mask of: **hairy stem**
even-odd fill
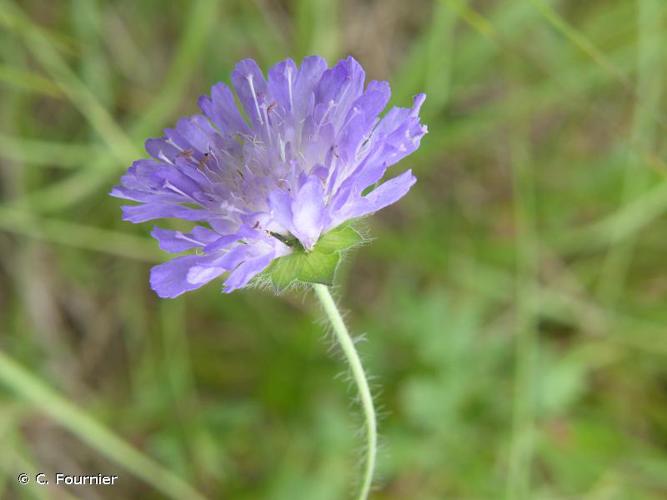
[[[332,326],[338,342],[350,366],[359,394],[365,418],[365,424],[367,436],[367,453],[365,470],[361,490],[358,496],[359,500],[364,500],[368,497],[372,483],[375,466],[377,449],[377,431],[376,416],[368,381],[358,354],[341,315],[327,286],[320,284],[313,284],[314,289]]]

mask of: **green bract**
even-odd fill
[[[292,254],[276,259],[259,277],[260,281],[271,283],[275,290],[279,292],[296,283],[318,283],[332,286],[336,270],[342,258],[344,252],[363,243],[364,239],[351,225],[345,224],[328,232],[319,239],[313,250],[307,252],[299,245],[295,245]]]

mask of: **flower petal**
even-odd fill
[[[255,126],[261,126],[264,122],[263,116],[261,108],[265,101],[267,88],[262,72],[255,61],[251,59],[244,59],[237,64],[232,74],[232,81],[238,97],[247,115]]]
[[[327,64],[325,60],[318,56],[310,56],[303,59],[295,84],[295,96],[299,96],[295,99],[293,112],[295,121],[299,122],[301,120],[310,113],[313,108],[315,99],[315,89],[323,74],[327,68]]]
[[[340,209],[331,215],[332,222],[328,226],[328,228],[335,227],[345,221],[351,219],[366,216],[394,203],[404,196],[414,184],[416,180],[410,169],[402,174],[383,183],[366,196],[359,197],[355,199],[351,197]]]
[[[339,62],[332,68],[324,72],[315,92],[316,98],[316,104],[321,104],[327,106],[332,102],[335,106],[330,116],[331,121],[337,128],[341,125],[353,103],[362,94],[364,86],[365,74],[363,67],[351,56]]]
[[[349,172],[345,181],[340,183],[341,187],[347,184],[354,184],[356,190],[360,192],[369,186],[379,181],[385,174],[388,167],[396,163],[409,154],[415,151],[419,146],[422,137],[426,134],[427,130],[419,121],[418,112],[425,98],[422,93],[414,97],[414,103],[412,108],[392,108],[374,129],[369,140],[370,148],[367,155],[358,165],[355,169]]]
[[[198,103],[205,115],[224,133],[232,135],[237,134],[249,134],[250,130],[241,115],[235,102],[233,94],[229,87],[222,83],[217,83],[211,89],[211,96],[200,96]]]
[[[192,221],[206,221],[213,216],[209,211],[189,208],[182,205],[156,202],[137,205],[126,205],[121,207],[123,216],[123,220],[135,223],[139,223],[162,218],[174,218]]]
[[[150,235],[157,240],[161,249],[168,252],[177,253],[199,247],[203,247],[219,239],[220,235],[215,232],[201,226],[195,226],[191,233],[183,233],[183,232],[154,227]]]
[[[176,258],[152,268],[150,278],[151,288],[162,298],[174,298],[184,293],[198,288],[224,273],[226,269],[216,264],[216,260],[220,257],[210,256],[190,255]]]
[[[308,250],[312,249],[321,233],[325,222],[324,191],[321,180],[315,175],[311,175],[301,187],[292,202],[291,210],[292,214],[292,234],[299,239],[303,246]]]
[[[264,254],[244,261],[230,273],[224,284],[223,291],[226,293],[230,293],[235,290],[244,287],[249,283],[251,279],[268,267],[268,266],[274,258],[275,254],[272,250]]]
[[[296,80],[298,73],[295,63],[292,59],[287,59],[273,66],[268,73],[268,90],[273,99],[286,111],[291,112],[294,108],[294,102],[296,86]],[[299,98],[298,94],[296,97]]]
[[[293,228],[292,217],[292,198],[287,192],[281,189],[277,189],[270,192],[269,197],[269,204],[273,220],[288,231],[292,232]],[[276,231],[279,228],[269,227],[267,229]]]

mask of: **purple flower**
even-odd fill
[[[220,82],[212,87],[211,94],[198,99],[203,115],[182,118],[160,138],[147,140],[146,149],[152,158],[135,161],[110,195],[140,203],[123,207],[123,219],[136,223],[167,217],[202,223],[187,233],[155,227],[152,234],[164,251],[176,253],[194,249],[196,253],[178,257],[151,269],[151,285],[160,297],[173,297],[197,288],[226,273],[225,293],[245,286],[271,262],[296,250],[312,251],[321,236],[345,222],[378,211],[404,196],[416,180],[410,171],[378,184],[392,165],[417,149],[426,129],[419,121],[418,112],[426,96],[416,95],[412,108],[393,108],[379,118],[391,95],[388,82],[371,81],[364,89],[365,74],[359,63],[350,56],[330,69],[321,57],[306,57],[299,68],[290,58],[271,67],[266,80],[257,64],[249,58],[238,63],[232,74],[232,84],[243,109],[240,113],[231,89]]]

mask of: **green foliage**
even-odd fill
[[[72,495],[106,498],[163,498],[145,476],[118,464],[152,462],[194,486],[208,498],[337,500],[348,497],[358,476],[359,419],[350,413],[350,395],[337,358],[328,354],[317,303],[299,286],[278,296],[256,288],[224,296],[214,284],[172,301],[159,301],[148,288],[149,267],[164,257],[143,227],[120,221],[119,202],[106,194],[143,145],[182,114],[196,112],[195,101],[213,82],[226,79],[235,60],[253,56],[265,67],[282,57],[322,52],[332,61],[351,52],[366,66],[369,78],[391,80],[395,105],[406,106],[417,91],[429,93],[423,111],[429,131],[419,151],[394,169],[412,168],[419,181],[404,200],[367,220],[374,243],[360,247],[337,269],[335,281],[351,332],[368,336],[358,346],[375,381],[381,435],[380,478],[373,499],[663,499],[667,490],[667,269],[667,225],[665,51],[667,4],[662,0],[492,0],[481,2],[450,0],[311,2],[76,0],[0,0],[0,327],[3,352],[30,372],[27,378],[7,369],[0,378],[0,498],[42,497],[51,491],[17,487],[16,474],[63,469],[120,474],[123,482],[116,489],[70,490]],[[296,276],[309,280],[331,280],[312,271],[336,268],[341,249],[358,242],[356,234],[345,228],[326,235],[312,255],[298,252],[274,275],[280,289]],[[135,448],[139,457],[111,438],[112,448],[98,442],[100,429],[68,417],[71,406],[34,396],[45,383]]]
[[[349,224],[345,224],[328,232],[321,237],[311,251],[306,251],[295,242],[292,253],[276,260],[259,277],[259,281],[268,281],[277,292],[282,292],[295,283],[318,283],[326,285],[333,285],[336,271],[345,252],[362,243],[362,236]]]

